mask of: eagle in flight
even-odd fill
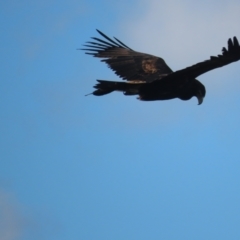
[[[121,91],[125,95],[139,95],[138,99],[146,101],[163,100],[178,98],[182,100],[188,100],[195,96],[198,100],[199,105],[203,102],[206,92],[204,85],[195,78],[209,71],[226,65],[236,61],[240,60],[240,46],[236,37],[228,40],[228,48],[223,47],[222,54],[216,56],[212,56],[207,60],[174,72],[165,62],[162,58],[147,54],[134,51],[116,38],[112,39],[107,36],[99,30],[96,31],[105,39],[93,37],[93,41],[88,42],[83,46],[88,47],[83,49],[86,53],[102,59],[101,61],[106,63],[114,72],[126,82],[111,81],[101,80],[97,80],[98,83],[94,86],[95,90],[92,94],[96,96],[101,96],[116,91]]]

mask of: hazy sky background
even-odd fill
[[[240,127],[240,61],[197,78],[206,86],[207,94],[202,105],[198,107],[196,97],[186,102],[178,100],[149,102],[138,101],[135,96],[128,98],[117,92],[103,97],[83,96],[92,91],[96,79],[120,80],[104,64],[81,51],[76,50],[92,37],[97,36],[96,27],[111,37],[115,36],[135,50],[162,56],[174,71],[207,59],[212,55],[220,54],[229,37],[237,36],[240,40],[240,2],[236,0],[222,1],[153,0],[103,1],[55,1],[24,1],[10,0],[0,2],[0,25],[1,29],[0,50],[0,240],[76,240],[134,240],[160,240],[210,240],[240,239]]]

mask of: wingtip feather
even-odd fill
[[[238,40],[235,35],[233,38],[233,40],[234,46],[239,47],[240,47]]]

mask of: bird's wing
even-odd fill
[[[222,54],[217,56],[211,56],[210,59],[196,64],[194,65],[181,70],[179,70],[171,74],[166,77],[166,81],[168,78],[172,79],[181,78],[190,79],[188,80],[193,79],[199,76],[200,75],[205,73],[216,68],[222,67],[233,62],[240,60],[240,46],[238,41],[236,37],[234,37],[233,40],[231,39],[228,40],[228,46],[227,48],[223,47],[222,52]]]
[[[80,50],[85,50],[87,55],[88,54],[95,56],[93,57],[104,58],[100,61],[106,62],[111,69],[119,76],[124,80],[133,81],[139,80],[147,82],[151,82],[155,80],[165,76],[170,73],[172,73],[172,71],[168,66],[163,59],[152,55],[138,52],[135,51],[126,46],[126,45],[116,38],[112,39],[107,36],[98,30],[97,30],[100,35],[105,38],[104,40],[97,38],[93,37],[94,41],[88,42],[83,46],[88,47]]]

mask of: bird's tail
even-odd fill
[[[116,91],[120,91],[124,93],[124,95],[135,95],[139,94],[139,89],[143,82],[118,82],[102,80],[96,80],[99,82],[93,87],[96,89],[92,94],[96,96],[100,96],[111,93],[111,92]]]

